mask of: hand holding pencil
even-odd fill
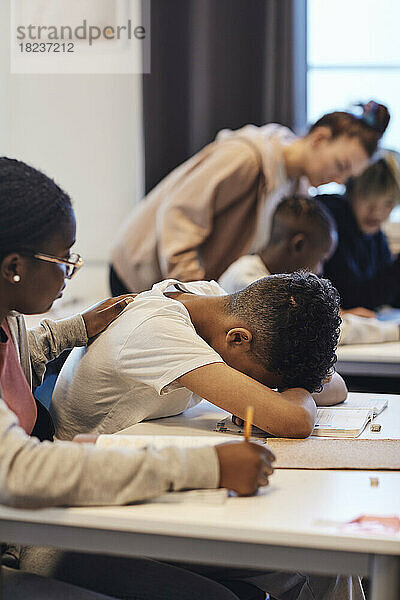
[[[244,442],[222,444],[215,447],[220,461],[220,486],[232,489],[240,495],[250,495],[255,493],[259,487],[268,485],[268,478],[274,471],[272,464],[275,460],[275,456],[268,447],[263,444],[255,443],[250,441],[252,428],[252,424],[254,417],[254,408],[250,405],[246,410],[246,416],[244,428]]]

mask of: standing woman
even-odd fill
[[[133,452],[96,448],[90,445],[65,442],[43,443],[31,436],[38,424],[38,410],[30,387],[39,384],[47,362],[67,348],[85,345],[90,338],[102,331],[126,306],[127,298],[107,301],[83,314],[59,322],[44,320],[39,328],[27,333],[21,313],[32,314],[48,311],[55,299],[61,296],[65,283],[83,263],[78,255],[69,254],[75,239],[75,219],[69,197],[47,176],[19,161],[0,157],[0,503],[25,508],[84,505],[118,505],[143,500],[173,489],[229,487],[245,494],[253,493],[259,485],[265,485],[272,470],[270,452],[256,445],[240,443],[186,450],[168,448],[158,452],[150,448]],[[38,553],[33,549],[33,559],[25,573],[9,566],[16,565],[17,553],[2,546],[0,550],[3,567],[3,599],[8,600],[97,600],[109,598],[94,591],[126,598],[128,593],[133,597],[166,598],[164,589],[170,589],[172,598],[196,600],[203,598],[231,600],[237,597],[221,585],[178,568],[143,559],[120,562],[117,558],[95,556],[87,569],[90,558],[80,555],[76,564],[59,573],[49,573],[50,579],[38,575]],[[125,585],[125,590],[118,595],[117,590]]]
[[[137,207],[119,232],[113,252],[110,279],[113,295],[129,291],[140,292],[150,288],[154,283],[166,278],[175,278],[182,281],[217,279],[237,258],[250,252],[259,252],[268,242],[271,219],[278,204],[285,196],[333,181],[343,183],[351,176],[357,175],[364,170],[389,122],[389,114],[386,107],[372,101],[364,106],[361,118],[345,112],[327,113],[313,125],[306,136],[298,138],[287,128],[274,123],[261,127],[248,125],[236,131],[225,130],[219,133],[216,140],[177,168],[158,184]]]

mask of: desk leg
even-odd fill
[[[371,571],[371,600],[398,600],[400,596],[400,557],[383,555],[376,555],[372,558]]]

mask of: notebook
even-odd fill
[[[360,399],[350,398],[352,399],[346,400],[339,405],[332,406],[328,407],[319,407],[319,409],[326,410],[340,410],[347,409],[345,410],[362,409],[367,409],[373,411],[373,417],[375,417],[381,413],[388,405],[388,400],[386,399],[362,398]]]
[[[317,410],[317,418],[312,435],[315,436],[341,438],[355,438],[362,433],[369,421],[381,413],[387,406],[387,400],[370,399],[352,400],[350,402],[346,401],[339,406],[329,407],[319,407]]]

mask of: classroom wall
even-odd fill
[[[1,0],[0,7],[0,154],[19,158],[48,173],[71,195],[78,220],[76,251],[83,255],[87,266],[71,285],[79,290],[79,294],[88,293],[94,297],[107,293],[106,267],[115,230],[143,192],[141,77],[137,75],[10,75],[9,70],[9,0]]]

